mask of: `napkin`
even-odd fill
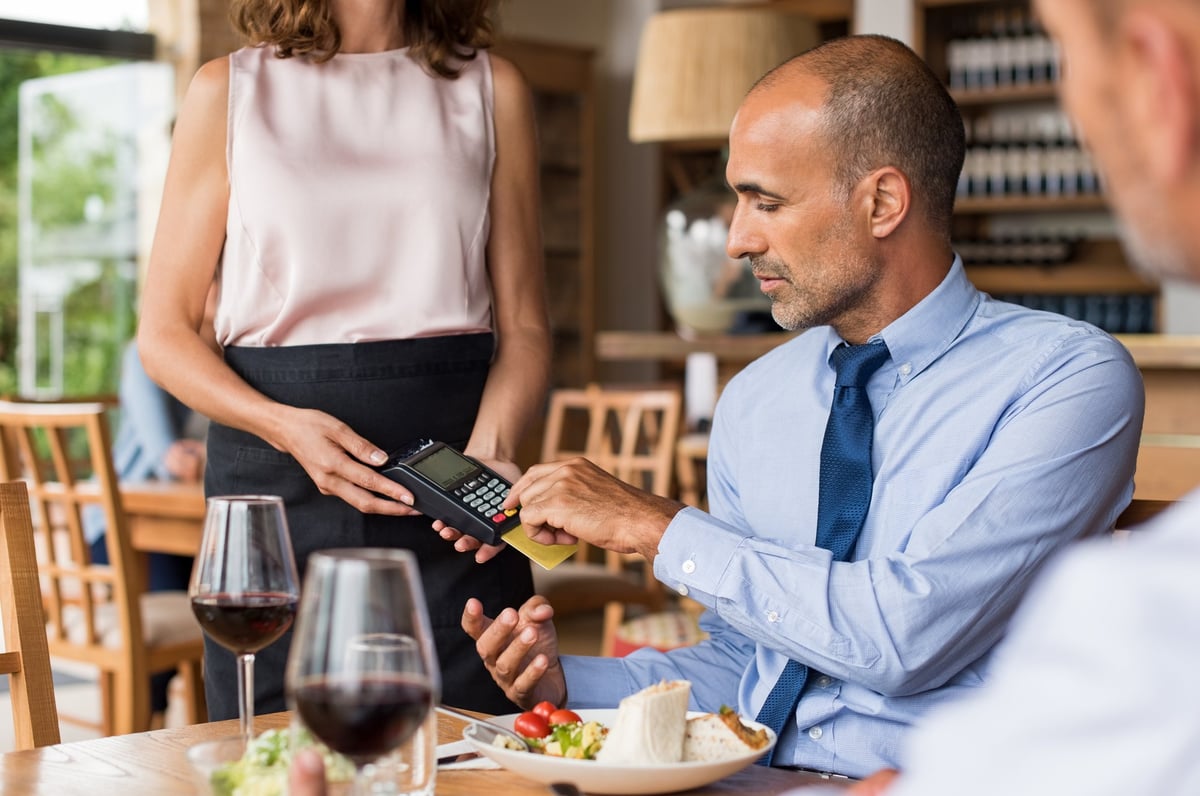
[[[446,758],[452,758],[458,755],[469,754],[475,754],[476,756],[463,760],[443,763],[438,764],[438,770],[496,769],[501,767],[491,760],[481,755],[476,754],[473,746],[465,740],[453,742],[439,745],[436,750],[436,759],[440,761]]]

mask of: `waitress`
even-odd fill
[[[233,0],[231,18],[251,45],[201,67],[182,105],[145,289],[138,342],[149,375],[187,404],[211,419],[205,487],[208,495],[257,493],[283,496],[301,572],[311,552],[330,547],[385,546],[411,548],[419,559],[440,660],[445,702],[492,713],[513,709],[485,671],[459,621],[467,595],[484,595],[490,612],[518,605],[533,593],[528,562],[511,549],[482,565],[454,550],[412,509],[410,492],[371,469],[393,448],[422,437],[446,441],[515,480],[517,443],[543,403],[549,365],[549,326],[543,286],[534,123],[529,91],[512,64],[489,54],[488,0]],[[205,672],[210,718],[237,716],[235,659],[208,641]],[[284,710],[283,670],[291,634],[256,656],[256,712]],[[216,352],[201,331],[205,292],[217,279]]]

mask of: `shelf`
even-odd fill
[[[1062,212],[1105,211],[1109,208],[1103,195],[1088,194],[1073,196],[1018,196],[996,197],[969,197],[957,199],[954,210],[956,215],[971,214],[1039,212],[1056,211]]]
[[[959,106],[963,107],[1010,103],[1057,100],[1057,89],[1055,83],[1041,83],[1032,85],[1000,87],[986,90],[951,90],[951,95]]]
[[[715,335],[686,339],[672,332],[601,331],[596,336],[598,358],[607,361],[655,361],[683,363],[690,352],[712,352],[723,362],[744,365],[796,336],[796,332],[749,335]],[[1176,335],[1134,334],[1115,336],[1131,353],[1140,369],[1200,370],[1200,335]]]
[[[992,294],[1133,294],[1156,295],[1159,287],[1121,264],[1076,262],[1050,266],[1032,265],[973,265],[966,268],[968,276],[979,290]]]
[[[602,331],[596,335],[597,358],[606,361],[657,361],[683,364],[690,353],[705,352],[713,353],[721,360],[744,364],[756,359],[797,334],[788,332],[747,335],[701,335],[685,338],[674,332]]]

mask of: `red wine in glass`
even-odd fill
[[[219,593],[192,597],[191,604],[193,612],[204,631],[218,643],[237,654],[257,652],[280,638],[292,626],[298,600],[294,594],[275,592],[253,592],[239,594]]]
[[[318,551],[310,556],[287,673],[288,702],[304,726],[318,739],[356,764],[355,794],[374,793],[370,780],[380,765],[422,728],[431,709],[439,700],[440,678],[417,562],[410,550],[356,548]]]
[[[255,653],[281,637],[292,624],[299,596],[298,576],[282,499],[276,496],[250,496],[209,497],[207,503],[204,532],[189,586],[189,594],[194,614],[206,633],[218,643],[234,652],[238,659],[238,699],[241,734],[248,744],[253,734],[253,670]]]
[[[421,677],[379,674],[365,677],[321,677],[305,682],[294,688],[292,696],[295,707],[305,725],[327,746],[351,759],[358,767],[367,764],[397,748],[409,739],[421,726],[432,705],[432,693],[429,681]]]

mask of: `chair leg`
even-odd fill
[[[185,719],[190,724],[199,724],[207,721],[207,714],[201,661],[184,661],[179,664],[178,671],[184,684],[185,712]]]
[[[601,650],[601,655],[605,657],[611,657],[615,650],[615,644],[617,633],[624,620],[625,612],[625,604],[618,602],[611,602],[605,605]]]
[[[113,702],[113,734],[120,735],[150,730],[151,710],[149,696],[149,677],[136,677],[128,670],[114,673]]]
[[[115,734],[114,681],[113,673],[109,671],[101,671],[98,679],[100,692],[101,708],[100,726],[102,735],[106,737]]]

